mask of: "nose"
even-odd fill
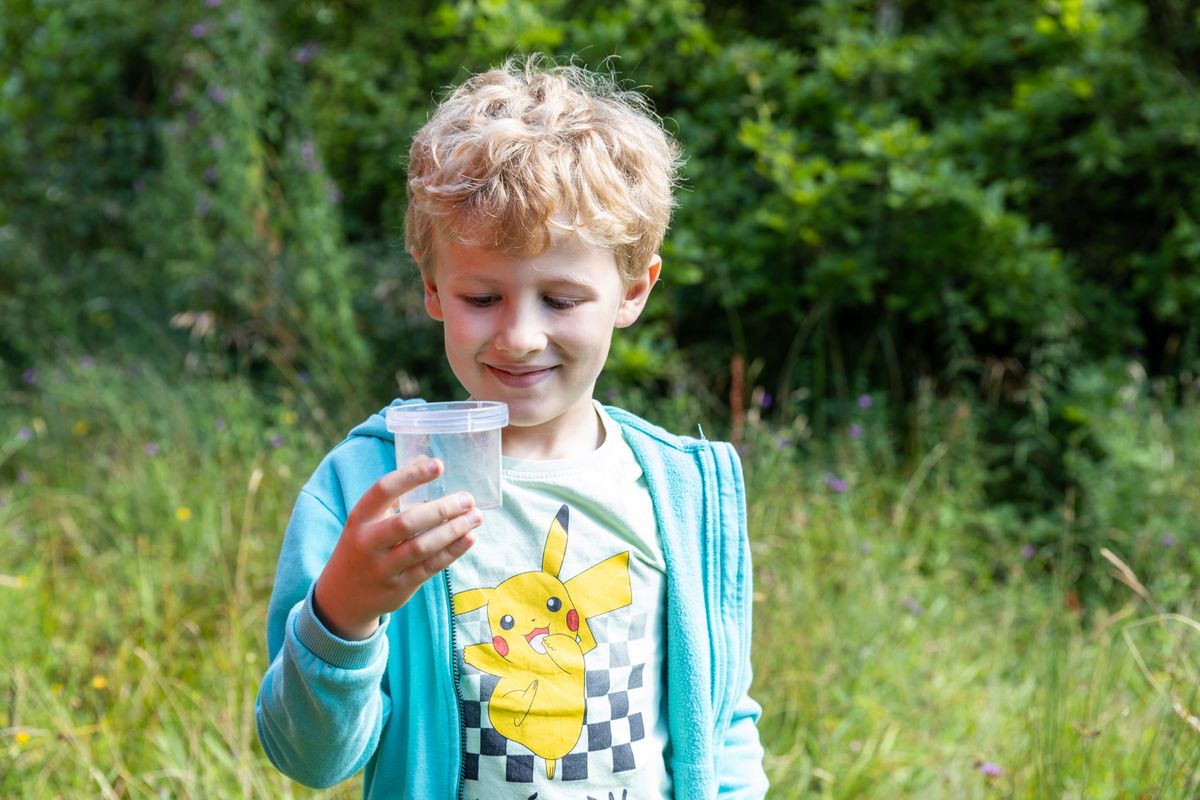
[[[492,339],[497,350],[513,357],[523,357],[543,350],[547,343],[547,337],[538,313],[523,303],[512,303],[498,319],[498,326]]]

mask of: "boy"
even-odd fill
[[[530,798],[763,797],[767,788],[756,724],[760,709],[749,697],[750,571],[740,466],[729,445],[675,437],[622,410],[602,407],[591,397],[615,331],[636,321],[662,268],[658,252],[669,218],[678,151],[640,97],[576,66],[543,68],[534,60],[478,74],[447,98],[413,140],[410,162],[406,242],[421,270],[427,313],[444,325],[447,362],[472,398],[507,402],[511,419],[503,432],[504,505],[483,515],[469,495],[455,494],[393,513],[398,496],[442,471],[435,459],[394,471],[394,449],[381,412],[362,424],[328,455],[299,496],[285,537],[269,611],[268,642],[271,660],[255,706],[260,739],[274,765],[313,787],[333,785],[365,767],[364,794],[370,798]]]

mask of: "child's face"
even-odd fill
[[[591,395],[606,360],[614,328],[632,325],[640,313],[661,267],[657,255],[643,277],[627,287],[621,280],[612,251],[593,247],[570,235],[541,255],[515,258],[499,252],[457,245],[441,247],[433,274],[425,276],[425,306],[431,317],[443,322],[447,359],[455,375],[473,399],[503,401],[509,405],[510,425],[504,436],[506,453],[559,458],[574,452],[563,452],[563,446],[582,441],[579,432],[597,430]]]

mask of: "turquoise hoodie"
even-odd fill
[[[365,768],[365,798],[455,798],[459,796],[463,746],[452,641],[450,585],[444,574],[428,581],[403,607],[388,615],[371,639],[350,643],[331,634],[312,612],[312,588],[339,537],[350,509],[378,478],[395,468],[393,436],[385,430],[384,410],[364,422],[326,456],[300,494],[285,535],[268,612],[267,638],[270,662],[255,705],[259,737],[271,762],[291,778],[313,787],[333,786]],[[743,480],[738,456],[729,444],[675,436],[621,409],[607,407],[643,468],[654,507],[667,567],[666,683],[671,751],[667,756],[677,798],[762,798],[768,789],[756,723],[762,709],[749,697],[752,590]]]

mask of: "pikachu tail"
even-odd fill
[[[556,769],[557,759],[545,759],[546,767],[547,780],[553,780]]]

